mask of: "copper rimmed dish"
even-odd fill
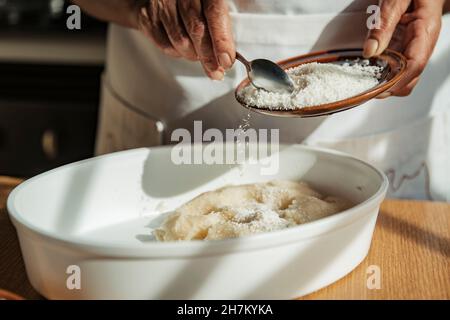
[[[380,56],[368,59],[371,65],[381,66],[383,69],[378,85],[353,97],[331,103],[314,106],[303,107],[299,106],[298,109],[288,110],[276,110],[261,106],[249,105],[245,103],[238,93],[250,83],[248,78],[242,81],[235,90],[235,95],[236,99],[241,105],[254,111],[260,113],[273,116],[286,117],[311,117],[328,115],[350,109],[360,105],[374,98],[393,87],[404,75],[407,64],[406,58],[400,53],[389,49],[384,52]],[[313,62],[342,64],[357,59],[364,59],[362,55],[363,49],[359,48],[353,49],[343,49],[315,52],[295,57],[278,62],[281,67],[286,70],[304,64]]]

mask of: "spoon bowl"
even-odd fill
[[[236,59],[243,63],[247,70],[248,78],[254,87],[265,90],[269,92],[286,93],[292,93],[294,89],[294,83],[284,69],[274,62],[266,59],[257,59],[250,62],[241,55],[238,51],[236,54]]]

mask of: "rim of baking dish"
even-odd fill
[[[300,240],[314,238],[345,227],[357,221],[367,215],[369,210],[377,210],[387,191],[389,183],[385,174],[377,168],[351,155],[338,151],[317,147],[313,147],[297,144],[292,145],[286,144],[280,144],[280,148],[285,147],[294,147],[306,150],[339,156],[359,163],[371,170],[380,178],[380,186],[374,194],[364,201],[348,209],[326,217],[303,224],[280,230],[241,237],[218,240],[198,240],[163,242],[152,241],[137,245],[122,245],[112,244],[106,241],[94,240],[84,240],[78,236],[64,236],[33,225],[24,219],[16,209],[15,201],[18,195],[22,190],[35,181],[62,169],[81,166],[93,161],[108,161],[111,157],[127,155],[131,156],[133,153],[148,152],[157,149],[169,148],[172,146],[161,146],[128,150],[100,156],[68,164],[43,173],[24,181],[11,192],[7,200],[7,209],[12,221],[16,228],[25,228],[19,231],[26,231],[27,235],[39,239],[47,240],[46,245],[61,246],[79,251],[86,254],[97,255],[105,257],[128,258],[164,258],[187,257],[214,255],[247,251],[261,250],[290,244]]]

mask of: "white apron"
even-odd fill
[[[372,101],[358,108],[326,117],[306,119],[286,119],[270,117],[252,113],[251,126],[255,128],[279,128],[281,142],[298,143],[333,148],[352,154],[375,165],[386,172],[390,180],[389,197],[439,200],[450,201],[450,58],[450,16],[444,16],[442,33],[432,58],[420,82],[411,96]],[[233,89],[245,76],[245,69],[237,63],[222,82],[214,82],[206,78],[199,64],[164,56],[139,32],[111,25],[108,46],[107,69],[103,82],[101,113],[97,147],[98,154],[137,147],[158,145],[168,143],[172,131],[178,127],[193,131],[193,120],[203,120],[203,130],[210,128],[237,128],[247,113],[234,99]],[[233,0],[230,4],[237,49],[250,58],[262,57],[278,60],[316,50],[362,46],[366,33],[367,6],[377,0],[336,1],[296,0],[275,1],[263,0]]]

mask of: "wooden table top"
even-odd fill
[[[450,299],[450,204],[415,201],[386,200],[382,206],[376,227],[370,251],[367,257],[355,270],[339,281],[302,299]],[[10,221],[5,208],[6,198],[10,190],[21,181],[13,178],[0,177],[0,289],[5,289],[18,294],[28,299],[38,299],[42,298],[30,285],[27,278],[15,230]],[[373,274],[369,266],[378,266],[380,273],[380,289],[368,289],[367,284],[368,278]]]

